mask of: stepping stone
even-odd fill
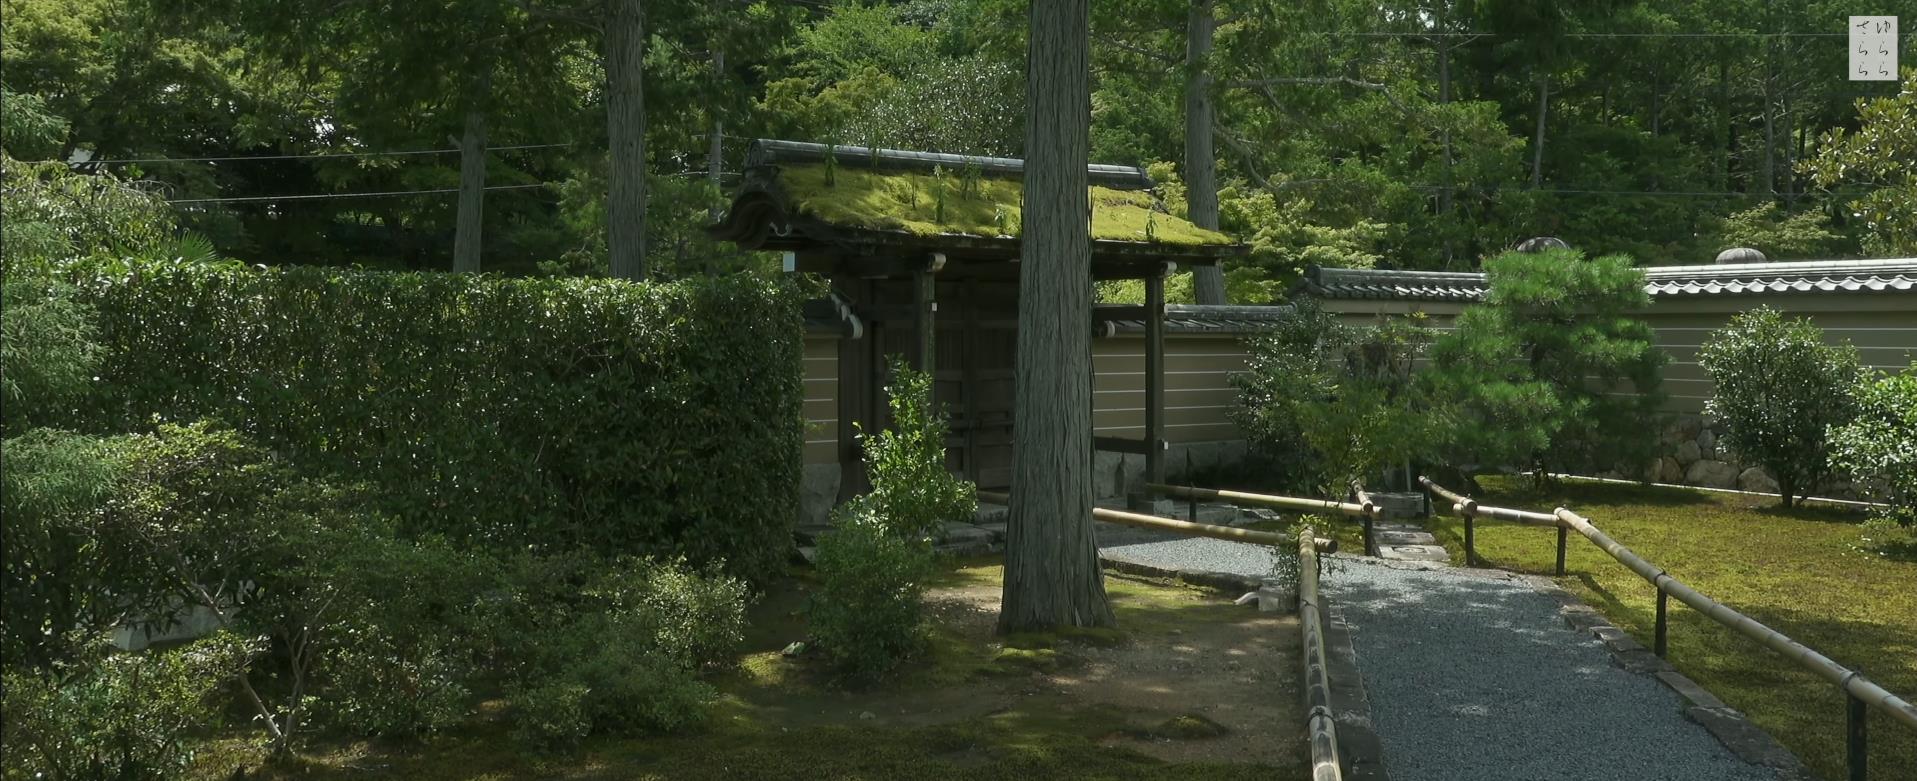
[[[991,531],[980,526],[972,524],[955,522],[947,523],[939,536],[940,546],[951,545],[955,546],[976,543],[991,543],[995,536],[1002,537],[1002,530],[997,536]]]
[[[1451,560],[1448,553],[1442,546],[1413,544],[1403,545],[1388,545],[1380,544],[1379,549],[1379,558],[1390,560],[1447,563]]]
[[[1423,531],[1402,531],[1396,530],[1378,531],[1374,530],[1374,540],[1379,545],[1401,546],[1406,545],[1429,546],[1436,546],[1436,538],[1430,533]]]
[[[993,541],[1003,541],[1007,527],[1007,523],[1002,520],[997,521],[983,522],[976,523],[977,527],[990,533]]]

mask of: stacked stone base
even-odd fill
[[[1674,415],[1666,421],[1660,439],[1660,455],[1648,464],[1637,468],[1619,467],[1594,475],[1603,478],[1635,480],[1648,479],[1653,482],[1765,493],[1778,493],[1780,484],[1763,466],[1745,460],[1725,444],[1723,424],[1699,415]],[[1809,490],[1812,495],[1846,499],[1861,499],[1849,481],[1839,478]]]

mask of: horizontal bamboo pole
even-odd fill
[[[1318,558],[1314,545],[1300,541],[1298,597],[1304,659],[1305,698],[1308,714],[1308,735],[1312,761],[1312,781],[1341,781],[1336,727],[1331,706],[1331,693],[1324,639],[1323,619],[1318,591]]]
[[[1557,527],[1565,525],[1554,515],[1501,507],[1481,506],[1475,500],[1444,488],[1428,478],[1420,476],[1419,482],[1434,493],[1451,502],[1455,513],[1482,518],[1489,518],[1527,524]]]
[[[1190,522],[1176,519],[1093,507],[1093,517],[1098,520],[1131,526],[1239,542],[1288,547],[1299,544],[1297,538],[1288,534]],[[977,490],[979,500],[1010,506],[1010,494]],[[1313,537],[1311,541],[1315,549],[1330,553],[1337,552],[1337,540]]]
[[[1209,489],[1147,482],[1146,488],[1152,491],[1177,497],[1255,505],[1280,509],[1328,512],[1359,516],[1372,512],[1374,508],[1367,504],[1346,503],[1333,501],[1268,495],[1234,491]]]
[[[1917,706],[1897,696],[1849,668],[1771,628],[1695,590],[1639,556],[1598,529],[1586,519],[1567,509],[1556,510],[1557,517],[1644,579],[1691,608],[1793,660],[1870,706],[1879,709],[1912,729],[1917,729]]]

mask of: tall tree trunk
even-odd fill
[[[604,62],[607,81],[607,123],[609,143],[608,246],[612,277],[642,281],[646,275],[645,249],[646,231],[646,173],[643,69],[645,40],[643,0],[608,0],[608,14],[604,35]]]
[[[1199,227],[1217,230],[1219,217],[1213,126],[1213,109],[1210,93],[1211,79],[1207,62],[1212,51],[1215,25],[1214,0],[1192,0],[1188,18],[1184,104],[1185,122],[1184,155],[1189,220]],[[1200,304],[1225,304],[1225,293],[1222,270],[1218,265],[1194,267],[1194,300]]]
[[[1548,108],[1549,88],[1548,75],[1540,74],[1537,79],[1537,91],[1538,99],[1536,113],[1531,184],[1532,189],[1540,189],[1542,181],[1542,166]]]
[[[708,108],[710,115],[710,127],[708,149],[707,171],[709,182],[715,191],[722,191],[722,166],[724,127],[724,122],[715,100]],[[715,78],[722,78],[725,70],[725,55],[723,49],[715,48],[712,54],[712,67]],[[715,205],[711,211],[711,217],[715,222],[723,216],[724,206]]]
[[[1758,185],[1755,189],[1759,194],[1768,197],[1774,197],[1776,190],[1776,144],[1775,74],[1767,64],[1762,86],[1762,115],[1764,126],[1764,149]]]
[[[1031,3],[1028,51],[1026,153],[1016,368],[1013,476],[999,631],[1007,632],[1116,624],[1103,586],[1090,513],[1093,503],[1090,323],[1092,298],[1087,171],[1089,148],[1089,0],[1051,0]]]
[[[1444,235],[1443,250],[1445,269],[1450,270],[1454,262],[1451,218],[1455,188],[1454,165],[1455,152],[1451,126],[1452,119],[1447,111],[1441,131],[1443,148],[1443,181],[1439,193],[1439,212],[1441,216]],[[1440,105],[1448,108],[1452,100],[1451,44],[1440,38],[1437,51]],[[1440,19],[1440,31],[1449,31]]]
[[[1731,192],[1731,161],[1733,142],[1733,128],[1729,92],[1730,70],[1730,58],[1723,52],[1719,52],[1719,61],[1717,87],[1717,103],[1719,127],[1719,147],[1718,174],[1721,192]]]
[[[484,114],[476,99],[470,102],[464,116],[464,127],[460,142],[460,181],[456,217],[456,232],[454,250],[454,272],[476,273],[481,270],[483,211],[486,165],[486,131]],[[484,85],[490,80],[482,77],[480,84]]]

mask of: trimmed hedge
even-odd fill
[[[802,438],[801,324],[797,300],[777,281],[751,275],[642,285],[602,279],[513,279],[485,276],[139,261],[92,261],[67,267],[84,300],[98,308],[103,356],[101,391],[76,415],[76,426],[104,434],[208,417],[224,420],[303,468],[368,483],[408,534],[437,534],[494,548],[573,548],[726,562],[726,570],[756,582],[771,576],[782,562],[798,502]]]

